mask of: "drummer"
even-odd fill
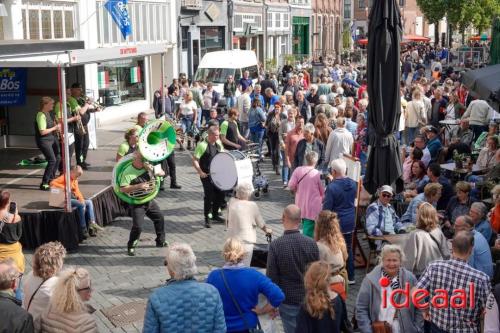
[[[193,165],[200,177],[204,192],[204,210],[205,228],[211,228],[210,219],[222,223],[225,222],[219,214],[219,209],[224,199],[224,193],[217,188],[212,182],[209,176],[210,163],[215,155],[224,150],[222,143],[219,139],[220,132],[218,125],[212,125],[207,130],[207,137],[196,146],[192,161]]]
[[[242,148],[241,144],[246,142],[246,139],[239,133],[237,120],[239,116],[239,111],[235,108],[231,108],[228,113],[228,119],[222,122],[220,129],[220,139],[223,144],[225,149],[232,150],[238,150]]]

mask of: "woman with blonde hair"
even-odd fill
[[[428,202],[423,202],[418,206],[416,216],[416,229],[410,233],[408,241],[405,244],[404,251],[406,258],[404,265],[408,270],[413,272],[418,279],[428,265],[428,264],[436,260],[449,259],[450,254],[446,238],[439,226],[438,214],[435,208]]]
[[[39,104],[39,110],[36,115],[35,124],[35,138],[37,147],[39,148],[47,162],[47,165],[44,172],[40,189],[43,190],[48,191],[50,181],[55,178],[55,175],[59,165],[60,159],[60,152],[58,139],[56,134],[58,134],[60,130],[60,126],[55,120],[51,113],[54,107],[54,100],[49,97],[42,97]]]
[[[304,276],[305,292],[305,298],[303,306],[301,307],[297,316],[297,323],[296,332],[306,333],[327,332],[342,332],[345,327],[344,325],[347,321],[347,316],[345,304],[339,295],[329,289],[329,279],[331,275],[330,265],[326,262],[322,261],[318,261],[311,264]]]
[[[197,108],[198,108],[196,103],[193,99],[193,94],[191,91],[187,91],[179,107],[177,114],[177,119],[181,121],[181,125],[184,136],[189,133],[191,133],[193,127],[197,120]],[[187,148],[191,150],[191,141],[188,136],[188,141]],[[181,139],[181,150],[185,149],[184,148],[184,143]]]
[[[332,129],[329,125],[329,121],[325,113],[319,113],[316,117],[314,124],[315,128],[316,126],[316,132],[315,130],[314,136],[322,142],[326,146],[328,139],[329,136],[332,131]]]
[[[24,285],[24,293],[23,308],[27,310],[33,317],[35,332],[40,332],[40,317],[46,308],[49,302],[58,279],[57,275],[63,266],[64,259],[66,255],[66,251],[64,247],[61,243],[56,241],[43,244],[36,249],[32,259],[32,271],[26,277]]]
[[[92,289],[90,276],[88,271],[82,268],[68,269],[62,272],[56,285],[53,291],[52,297],[48,307],[41,317],[41,332],[54,333],[61,332],[84,333],[89,333],[98,332],[96,322],[85,303],[90,300]]]
[[[338,293],[343,298],[344,302],[346,298],[346,289],[347,273],[345,266],[348,256],[345,240],[341,231],[337,214],[328,210],[324,210],[319,213],[316,223],[314,233],[314,238],[317,243],[321,260],[327,262],[330,266],[331,271],[330,284],[330,288]]]
[[[238,239],[230,238],[224,243],[223,254],[225,264],[223,268],[212,271],[208,276],[206,282],[212,285],[218,290],[222,300],[226,322],[227,332],[247,332],[260,326],[258,319],[258,315],[273,313],[285,298],[284,294],[279,287],[270,280],[267,276],[252,268],[247,267],[241,263],[246,253],[244,246]],[[263,294],[267,299],[268,303],[260,308],[257,307],[259,294]]]

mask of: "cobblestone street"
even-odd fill
[[[168,276],[163,265],[164,249],[155,248],[153,226],[150,220],[146,219],[136,257],[129,257],[126,253],[126,245],[132,220],[127,217],[117,219],[95,238],[90,238],[81,245],[78,252],[68,254],[65,262],[65,266],[79,266],[88,269],[92,276],[93,296],[90,304],[97,309],[96,314],[100,332],[133,332],[142,331],[142,320],[133,324],[115,328],[100,310],[135,301],[146,301],[152,290],[165,282]],[[165,216],[168,242],[188,242],[196,253],[199,271],[198,280],[204,280],[206,276],[213,268],[222,266],[221,250],[225,239],[225,227],[221,224],[214,224],[210,230],[203,227],[203,193],[199,179],[191,166],[189,153],[175,151],[178,171],[178,183],[182,186],[182,190],[172,190],[168,188],[156,198]],[[261,167],[270,180],[270,192],[257,202],[267,224],[273,229],[275,237],[280,236],[283,231],[280,219],[284,207],[293,201],[289,192],[283,189],[280,177],[271,172],[270,164],[267,160]],[[348,310],[352,311],[354,298],[361,281],[361,275],[357,274],[357,285],[349,287]],[[99,150],[109,150],[113,155],[119,140],[103,140],[104,144]],[[263,232],[258,232],[258,243],[266,243]],[[31,266],[31,252],[26,257],[28,270]],[[114,132],[119,132],[114,125]]]

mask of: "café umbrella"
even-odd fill
[[[368,114],[368,134],[370,150],[364,181],[364,186],[368,192],[374,194],[380,186],[387,185],[396,186],[397,192],[401,191],[403,186],[402,175],[402,165],[399,144],[395,135],[398,128],[401,111],[400,90],[400,69],[399,65],[400,45],[402,33],[401,17],[396,0],[380,0],[373,3],[369,18],[369,28],[367,56],[367,78],[369,99]]]

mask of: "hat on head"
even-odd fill
[[[437,128],[433,126],[427,126],[425,130],[425,132],[432,132],[436,134],[440,133],[439,132]]]
[[[380,186],[379,193],[387,192],[385,193],[390,193],[392,196],[394,193],[392,187],[388,185],[383,185],[381,188]]]
[[[80,83],[73,83],[71,86],[72,89],[77,88],[82,88],[82,84]]]

